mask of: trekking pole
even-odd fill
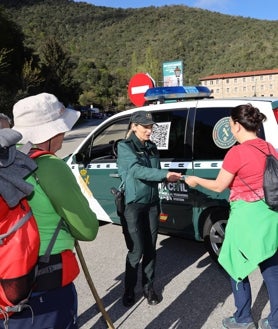
[[[95,287],[90,274],[86,263],[80,246],[78,241],[76,239],[75,244],[75,248],[82,268],[88,284],[93,295],[95,299],[97,305],[105,320],[107,324],[109,329],[115,329],[115,328],[108,314],[105,309],[101,299],[100,298]]]

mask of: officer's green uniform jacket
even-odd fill
[[[159,202],[158,183],[166,179],[167,171],[163,171],[160,167],[159,154],[156,145],[150,141],[146,141],[143,145],[133,132],[128,139],[121,141],[118,145],[118,160],[117,162],[119,175],[124,183],[125,195],[125,203],[127,204],[132,202],[148,204]]]

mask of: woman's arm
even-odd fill
[[[229,187],[234,177],[234,174],[229,173],[229,172],[222,168],[221,168],[220,172],[215,180],[206,179],[195,176],[186,176],[185,179],[186,184],[187,184],[191,187],[195,187],[199,185],[207,189],[211,190],[215,192],[221,192],[225,190],[225,189]]]

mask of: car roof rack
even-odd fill
[[[189,99],[211,98],[211,90],[204,86],[170,86],[168,87],[158,87],[150,88],[145,92],[144,97],[146,101],[145,105],[152,103],[159,103],[172,102],[183,101]]]

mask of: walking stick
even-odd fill
[[[87,281],[87,282],[94,297],[97,305],[103,316],[107,324],[109,329],[115,329],[115,328],[108,314],[105,309],[101,299],[100,298],[95,287],[90,274],[86,263],[80,246],[78,241],[76,239],[75,243],[75,247],[80,263]]]

